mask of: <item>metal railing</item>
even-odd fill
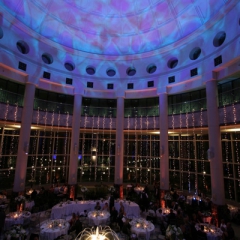
[[[105,117],[103,116],[107,117],[111,117],[110,116],[114,118],[116,118],[117,109],[116,108],[106,107],[95,107],[87,106],[83,106],[81,110],[81,116],[85,116],[85,114],[90,117],[94,116]]]
[[[22,95],[15,93],[10,92],[6,90],[0,89],[0,102],[3,103],[7,103],[7,101],[10,105],[14,105],[18,104],[19,107],[23,107],[23,105],[24,95]]]
[[[170,104],[168,107],[168,113],[169,115],[176,114],[199,111],[204,110],[207,108],[206,103],[207,105],[206,98],[202,98],[202,99],[195,100],[193,101],[183,102],[175,104]]]
[[[124,117],[127,118],[128,116],[133,117],[150,116],[148,117],[155,116],[159,116],[159,106],[153,106],[151,107],[139,107],[125,108],[124,111]]]
[[[219,107],[221,107],[225,105],[229,105],[233,103],[236,103],[240,102],[240,88],[236,88],[234,89],[233,89],[229,91],[223,92],[218,95]]]
[[[63,103],[55,102],[48,101],[40,99],[34,99],[34,105],[33,109],[36,110],[40,109],[38,110],[42,111],[53,112],[53,111],[57,113],[66,114],[68,112],[71,116],[73,113],[73,105]]]

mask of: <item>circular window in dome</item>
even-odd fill
[[[3,31],[1,27],[0,29],[0,39],[4,38],[3,37]]]
[[[108,71],[107,69],[107,74],[109,77],[113,77],[116,73],[117,72],[113,69],[109,69]]]
[[[176,58],[172,58],[168,61],[167,66],[171,69],[175,68],[178,64],[178,59]]]
[[[92,75],[96,74],[95,73],[95,68],[90,66],[86,68],[86,70],[87,74]]]
[[[75,65],[73,63],[69,62],[65,62],[64,67],[65,65],[65,68],[69,71],[73,71],[75,69]]]
[[[196,48],[193,48],[189,55],[189,57],[191,60],[195,60],[198,59],[201,53],[201,49],[198,47],[194,47]]]
[[[157,69],[156,65],[152,64],[150,64],[147,68],[147,72],[150,74],[154,73],[156,70]]]
[[[27,43],[23,41],[18,41],[16,44],[18,51],[23,54],[28,54],[29,52],[29,47]]]
[[[213,40],[213,44],[216,48],[217,47],[221,46],[224,42],[226,38],[226,33],[224,31],[220,31],[222,32],[217,33]]]
[[[130,76],[134,76],[136,73],[136,69],[132,67],[129,67],[127,70],[127,75]]]
[[[42,54],[42,59],[44,63],[48,64],[52,64],[53,62],[53,58],[50,54],[46,53]]]

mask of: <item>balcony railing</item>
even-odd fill
[[[128,116],[133,117],[139,117],[144,116],[142,117],[148,116],[150,117],[155,116],[159,116],[159,106],[154,106],[150,107],[139,107],[125,108],[124,111],[124,117],[127,118]]]
[[[73,105],[63,103],[55,102],[48,101],[40,99],[34,99],[34,107],[32,107],[36,110],[39,109],[41,111],[53,112],[53,111],[57,113],[66,114],[68,112],[71,116],[73,113]]]
[[[207,108],[206,105],[206,98],[202,98],[202,99],[195,100],[193,101],[183,102],[175,104],[170,104],[168,107],[168,113],[169,115],[176,114],[191,112],[195,111],[193,112],[204,110]]]
[[[89,115],[90,117],[94,116],[105,117],[103,116],[107,117],[111,117],[110,116],[114,118],[116,118],[117,109],[116,108],[106,107],[95,107],[87,106],[83,106],[81,111],[81,115],[84,116],[85,116],[86,113],[88,117]]]
[[[229,105],[233,103],[237,103],[240,102],[240,88],[237,88],[233,89],[229,91],[224,92],[220,94],[219,94],[218,98],[219,102],[219,107],[221,107],[225,105]]]
[[[24,96],[19,94],[10,92],[2,89],[0,89],[0,102],[3,103],[7,103],[7,101],[10,105],[14,105],[18,104],[19,107],[23,107],[23,102]]]

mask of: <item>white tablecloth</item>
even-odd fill
[[[155,227],[154,226],[150,221],[146,221],[145,219],[140,218],[136,218],[134,219],[130,222],[131,228],[131,232],[136,234],[137,236],[141,233],[145,234],[146,236],[146,240],[148,240],[150,238],[150,234],[153,230],[154,232]]]
[[[53,240],[56,238],[61,235],[64,235],[68,233],[69,225],[69,224],[66,220],[62,219],[59,219],[55,220],[47,220],[42,223],[40,227],[40,238],[42,239],[49,240]]]
[[[204,230],[207,234],[207,239],[210,240],[217,240],[221,239],[221,237],[223,233],[221,229],[216,227],[217,226],[206,224],[201,224],[202,225],[204,225]],[[200,225],[200,224],[197,224],[196,223],[195,227],[197,231],[200,230]]]
[[[60,204],[55,205],[52,209],[51,216],[52,219],[57,219],[64,218],[69,215],[73,213],[77,213],[81,214],[85,210],[87,210],[87,212],[94,210],[95,205],[96,207],[96,202],[99,202],[102,208],[106,202],[108,203],[108,201],[94,201],[90,200],[91,201],[71,201]],[[133,202],[126,201],[122,201],[127,216],[133,216],[137,217],[141,214],[140,213],[139,205]],[[119,211],[120,205],[120,201],[115,201],[114,205],[117,211]]]
[[[6,215],[4,229],[6,230],[11,229],[9,228],[13,225],[19,224],[23,224],[25,220],[26,221],[29,220],[30,222],[31,213],[27,211],[22,211],[24,212],[12,212]]]
[[[105,225],[110,216],[110,213],[106,211],[90,211],[88,214],[88,216],[89,220],[93,221],[94,225],[98,226],[99,225]]]

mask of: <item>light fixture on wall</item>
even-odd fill
[[[27,142],[25,142],[24,147],[24,151],[27,156],[29,149],[29,143]]]
[[[92,155],[91,153],[92,157],[92,160],[95,161],[96,159],[97,151],[96,147],[92,147]]]

